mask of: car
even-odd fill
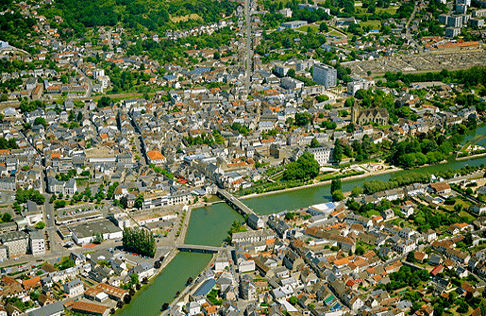
[[[50,215],[47,215],[47,219],[49,220],[50,219]]]

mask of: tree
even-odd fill
[[[2,221],[5,222],[10,222],[12,218],[11,214],[7,212],[5,212],[2,217]]]
[[[288,180],[307,180],[315,178],[319,173],[320,167],[319,163],[315,160],[314,155],[308,152],[306,152],[298,158],[297,162],[292,163],[288,164],[286,169],[284,172],[284,178]]]
[[[408,253],[407,257],[407,261],[413,263],[417,262],[416,261],[415,256],[413,251],[412,251]]]
[[[464,242],[467,246],[471,246],[473,243],[472,233],[471,232],[467,232],[465,235]]]
[[[94,236],[93,243],[96,244],[100,244],[102,243],[104,239],[102,234],[100,233],[95,233]]]
[[[319,29],[321,32],[325,32],[325,33],[329,32],[329,29],[326,23],[327,22],[323,22],[319,25]]]
[[[35,226],[35,228],[41,230],[45,227],[45,223],[43,221],[39,221]]]
[[[355,186],[352,190],[352,194],[350,195],[354,196],[358,196],[362,194],[363,194],[363,188],[359,186]]]
[[[298,302],[298,298],[294,296],[291,296],[289,299],[289,303],[293,305],[294,305]]]
[[[342,186],[341,179],[333,179],[331,182],[331,193],[335,191],[343,189],[342,188]]]
[[[295,116],[295,121],[296,125],[300,126],[304,126],[309,124],[311,120],[312,117],[310,113],[306,112],[302,112],[304,113],[296,113]]]
[[[314,137],[311,141],[310,147],[313,148],[321,147],[320,146],[320,144],[316,138]]]
[[[163,304],[161,308],[163,312],[164,311],[168,309],[169,308],[169,304],[166,302],[164,303]]]
[[[339,139],[336,139],[335,142],[334,146],[333,159],[334,161],[339,163],[340,162],[342,161],[342,154],[343,150]]]
[[[332,200],[335,201],[341,201],[345,199],[344,195],[341,190],[337,190],[333,192],[332,193]]]
[[[461,303],[457,309],[457,312],[463,314],[463,313],[467,313],[469,309],[469,305],[465,302],[464,301],[462,302]]]
[[[98,101],[97,107],[100,108],[106,107],[111,105],[112,100],[108,97],[104,96]]]
[[[156,252],[156,246],[155,239],[151,233],[145,230],[137,228],[126,228],[123,232],[122,240],[124,249],[130,252],[134,252],[145,256],[154,257]]]
[[[143,194],[138,195],[134,202],[134,207],[138,208],[136,209],[141,209],[143,204],[144,198]]]

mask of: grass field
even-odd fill
[[[176,23],[181,21],[185,22],[191,19],[192,20],[201,19],[201,18],[198,14],[194,14],[193,12],[193,14],[182,16],[173,17],[171,16],[170,18],[172,22]]]
[[[381,26],[381,21],[377,20],[367,20],[369,21],[361,22],[360,23],[360,24],[362,27],[367,26],[374,30],[379,30]]]
[[[311,24],[309,25],[305,25],[298,28],[297,29],[297,30],[305,32],[308,32],[309,27],[310,29],[311,27],[312,31],[317,32],[319,31],[319,27],[315,25]]]

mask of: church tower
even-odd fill
[[[357,122],[359,114],[359,107],[357,102],[356,99],[352,107],[351,112],[351,122],[355,125],[357,125]]]

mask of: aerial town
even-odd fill
[[[403,316],[486,315],[486,63],[485,36],[486,0],[306,0],[200,0],[89,0],[4,0],[0,4],[0,316],[120,315],[125,316],[260,316]]]

